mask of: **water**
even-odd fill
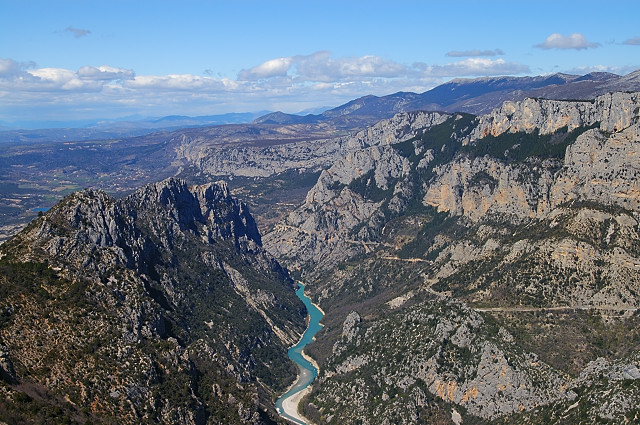
[[[300,284],[296,294],[302,301],[305,305],[309,313],[309,325],[299,343],[288,350],[288,355],[297,365],[299,370],[298,379],[290,389],[276,401],[276,407],[282,416],[296,423],[303,425],[308,425],[286,414],[285,414],[282,406],[283,400],[301,391],[309,386],[317,376],[318,370],[307,360],[302,356],[302,352],[305,346],[313,341],[314,335],[323,327],[320,323],[323,317],[323,313],[318,308],[312,304],[311,299],[304,295],[304,285]]]

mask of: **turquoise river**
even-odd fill
[[[303,425],[307,425],[306,422],[302,421],[287,414],[283,408],[283,401],[293,396],[308,387],[313,381],[317,377],[318,371],[308,360],[303,357],[302,353],[305,346],[313,341],[315,334],[323,327],[320,323],[323,317],[323,313],[311,301],[311,299],[304,295],[304,285],[300,284],[296,294],[302,301],[306,307],[309,314],[309,322],[308,327],[298,344],[292,347],[288,351],[288,356],[298,365],[298,379],[290,389],[276,401],[276,407],[281,416],[295,423]]]

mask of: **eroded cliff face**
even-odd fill
[[[570,131],[578,127],[587,126],[598,123],[601,130],[607,132],[617,132],[629,127],[632,123],[637,122],[640,93],[624,93],[618,92],[603,95],[596,98],[592,101],[566,101],[539,99],[527,99],[518,102],[506,101],[501,107],[494,110],[489,114],[480,116],[476,127],[469,137],[470,142],[480,139],[489,135],[497,136],[506,132],[514,133],[523,131],[529,133],[536,130],[541,134],[551,134],[564,127]]]
[[[260,234],[245,204],[232,197],[224,183],[189,187],[184,181],[171,179],[144,187],[127,197],[117,200],[100,191],[87,190],[71,195],[0,247],[1,322],[3,411],[11,418],[26,422],[39,420],[52,409],[59,409],[58,417],[66,416],[107,423],[160,423],[183,424],[225,423],[272,424],[277,416],[270,399],[295,377],[295,370],[286,357],[286,349],[298,340],[304,327],[304,308],[295,295],[290,277],[262,248]],[[18,399],[30,401],[28,406],[12,403]]]
[[[361,148],[347,152],[344,156],[336,160],[330,168],[322,172],[315,186],[309,191],[303,204],[265,236],[265,246],[278,258],[286,259],[289,268],[300,269],[309,264],[330,267],[362,250],[368,250],[367,245],[370,241],[368,228],[359,237],[357,227],[366,222],[379,224],[378,232],[385,223],[379,212],[385,194],[398,192],[391,201],[391,205],[397,204],[407,189],[395,184],[411,173],[411,163],[390,145],[391,140],[409,140],[421,132],[445,121],[448,115],[436,113],[397,114],[393,119],[383,121],[368,129],[358,133],[350,139],[352,144]],[[375,193],[367,198],[362,190],[363,185],[372,188]]]
[[[205,138],[195,138],[183,136],[176,142],[176,165],[191,164],[201,171],[212,176],[266,177],[289,170],[315,170],[326,169],[349,153],[374,145],[388,144],[414,137],[417,132],[444,121],[449,115],[436,112],[412,112],[398,114],[390,118],[349,136],[329,137],[320,137],[308,135],[301,138],[296,132],[295,126],[281,128],[277,136],[283,140],[268,141],[275,135],[268,133],[264,134],[265,142],[260,144],[260,134],[252,134],[253,139],[237,142],[237,147],[231,148],[223,143],[209,140]]]
[[[448,211],[477,221],[489,213],[507,214],[520,218],[541,218],[560,205],[572,201],[593,201],[612,206],[617,206],[635,211],[640,207],[639,200],[640,154],[638,148],[640,125],[635,122],[620,131],[610,134],[600,129],[589,130],[578,136],[576,141],[567,147],[563,162],[553,159],[517,164],[509,163],[498,158],[484,157],[471,159],[463,158],[435,169],[438,176],[428,188],[423,199],[424,203],[436,207],[440,211]],[[485,184],[478,184],[479,176],[485,179]]]
[[[640,336],[637,330],[640,287],[640,211],[638,186],[640,165],[640,94],[615,92],[587,102],[529,100],[508,103],[482,118],[458,113],[395,143],[380,135],[380,142],[347,156],[322,174],[303,205],[290,214],[285,223],[264,237],[267,248],[309,281],[309,290],[324,309],[326,328],[311,351],[322,361],[322,376],[304,405],[306,415],[322,423],[389,423],[392,419],[404,423],[463,423],[483,420],[489,423],[546,423],[562,423],[564,417],[585,425],[592,417],[631,422],[640,414],[630,400],[640,393],[637,358]],[[609,393],[614,395],[609,412],[602,408]],[[615,374],[622,369],[631,371],[629,375]]]
[[[361,320],[356,312],[352,312],[345,321],[341,337],[334,346],[332,354],[319,379],[319,390],[310,396],[314,403],[337,407],[323,409],[323,416],[332,418],[327,423],[352,423],[363,417],[376,418],[374,424],[393,420],[405,424],[418,423],[420,418],[426,418],[436,399],[460,406],[469,414],[490,420],[506,413],[525,411],[555,399],[576,399],[576,394],[568,389],[568,376],[557,372],[539,359],[536,354],[523,352],[514,343],[514,338],[503,328],[495,328],[474,311],[461,304],[440,299],[388,314],[383,318],[373,321]],[[351,380],[344,380],[351,374],[360,385],[357,394],[350,390]],[[339,408],[344,404],[352,405],[350,409]],[[353,316],[358,318],[358,322],[349,321]]]
[[[374,128],[361,132],[356,138],[364,148],[350,152],[324,172],[308,194],[305,203],[265,237],[267,246],[273,254],[289,260],[289,265],[297,269],[313,258],[331,260],[333,264],[366,248],[360,243],[375,242],[390,215],[398,214],[406,208],[408,199],[421,196],[421,204],[477,221],[489,214],[503,214],[518,220],[540,218],[566,202],[591,200],[608,205],[637,210],[640,160],[637,148],[640,110],[640,94],[615,93],[598,97],[594,102],[551,101],[528,99],[524,101],[507,103],[492,113],[451,131],[438,141],[428,134],[429,128],[448,126],[440,115],[412,121],[417,124],[426,122],[429,126],[419,130],[414,126],[410,132],[389,128],[394,124],[405,130],[408,125],[401,115],[384,123],[384,131]],[[479,145],[504,143],[499,139],[488,141],[480,137],[489,133],[495,138],[510,133],[532,133],[535,129],[538,135],[548,134],[546,144],[552,149],[557,146],[558,154],[534,156],[509,161],[508,155],[525,155],[522,151],[537,149],[533,140],[526,146],[514,139],[501,156],[486,155]],[[459,116],[448,119],[451,123],[466,121]],[[403,134],[395,143],[389,144],[396,134]],[[419,182],[415,176],[420,174],[429,177]],[[418,133],[427,133],[420,142],[416,137]]]

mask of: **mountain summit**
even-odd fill
[[[124,424],[156,423],[181,424],[231,423],[272,424],[277,416],[270,399],[295,378],[295,368],[287,360],[286,351],[302,334],[306,311],[293,292],[293,283],[280,265],[263,251],[257,227],[245,204],[230,196],[225,183],[189,186],[182,180],[171,179],[141,188],[127,197],[116,200],[101,191],[87,190],[70,195],[0,247],[0,369],[5,402],[0,403],[2,417],[21,423],[68,419],[81,422]]]

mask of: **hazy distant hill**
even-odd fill
[[[249,123],[257,117],[264,115],[267,111],[260,111],[251,113],[230,113],[218,115],[200,116],[193,117],[178,115],[173,115],[164,117],[122,121],[112,120],[88,122],[22,122],[0,125],[0,142],[35,142],[92,140],[139,136],[159,131],[169,131],[191,127],[204,127],[231,124],[244,124]]]
[[[382,119],[390,117],[396,113],[422,110],[452,112],[465,112],[475,114],[487,113],[507,100],[517,101],[529,97],[538,97],[561,100],[568,99],[591,99],[604,93],[616,91],[640,91],[640,70],[624,76],[608,73],[591,73],[580,76],[559,73],[547,76],[521,77],[502,76],[471,79],[456,79],[420,94],[408,92],[400,92],[381,97],[370,95],[359,98],[337,107],[326,111],[319,115],[308,115],[304,117],[278,112],[277,124],[291,124],[303,122],[312,122],[331,121],[340,126],[351,124],[371,124]],[[254,122],[263,122],[274,114],[259,118]]]

